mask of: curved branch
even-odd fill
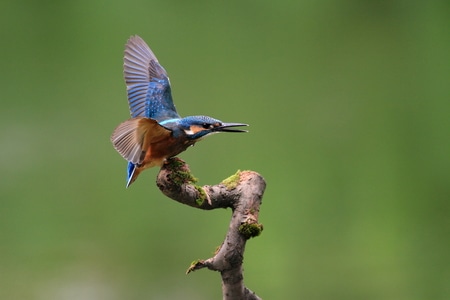
[[[244,286],[242,265],[246,241],[251,238],[259,235],[263,228],[258,222],[259,210],[266,184],[261,175],[252,171],[239,171],[215,186],[195,186],[196,178],[191,175],[189,168],[185,162],[178,158],[171,158],[161,169],[157,178],[157,184],[160,190],[167,196],[178,202],[197,208],[207,210],[219,208],[232,208],[232,216],[226,238],[213,257],[205,260],[200,260],[193,262],[187,271],[187,273],[203,268],[221,272],[222,282],[223,299],[249,299],[253,300],[260,299],[257,295]]]

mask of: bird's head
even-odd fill
[[[237,123],[225,123],[219,120],[206,116],[189,116],[181,119],[180,124],[182,129],[186,135],[188,139],[194,140],[198,140],[206,136],[214,133],[227,132],[248,132],[245,130],[234,129],[231,127],[248,126],[247,124]]]

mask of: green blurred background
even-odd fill
[[[1,38],[0,61],[1,96],[0,123],[0,299],[221,299],[220,275],[205,269],[186,276],[185,271],[193,259],[210,257],[225,235],[231,211],[199,211],[164,198],[155,185],[157,169],[147,170],[129,190],[125,189],[125,161],[115,152],[108,138],[115,126],[129,117],[122,71],[123,46],[130,35],[138,34],[146,40],[170,75],[177,110],[183,115],[207,114],[225,121],[250,123],[250,133],[243,135],[216,135],[181,154],[202,184],[215,184],[240,169],[251,169],[263,174],[268,184],[259,218],[265,229],[261,236],[248,242],[244,261],[246,285],[265,299],[450,299],[450,3],[446,1],[116,1],[3,1],[0,5]]]

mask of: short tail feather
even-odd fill
[[[136,179],[139,172],[137,172],[137,170],[136,165],[131,162],[128,162],[127,171],[127,181],[126,188],[128,188],[135,180]]]

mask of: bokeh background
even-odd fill
[[[221,299],[220,275],[205,269],[185,276],[185,271],[193,259],[210,257],[225,235],[231,211],[199,211],[164,198],[155,185],[157,169],[146,171],[130,189],[125,189],[125,161],[115,152],[108,138],[115,126],[129,117],[122,71],[123,48],[128,37],[137,33],[147,41],[171,77],[174,100],[181,115],[206,114],[225,121],[250,123],[250,134],[212,136],[181,155],[202,184],[215,184],[242,168],[260,172],[268,183],[259,218],[265,229],[261,236],[248,242],[244,261],[246,285],[265,299],[450,299],[450,6],[448,1],[135,1],[3,1],[0,5],[0,76],[1,82],[0,127],[0,299],[109,299]]]

